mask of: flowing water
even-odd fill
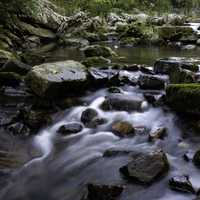
[[[106,87],[97,91],[89,92],[84,96],[80,98],[84,104],[67,109],[54,115],[55,122],[50,126],[43,129],[33,138],[32,145],[42,151],[42,156],[32,160],[21,169],[14,174],[5,188],[1,189],[0,195],[0,199],[6,200],[80,200],[86,188],[86,183],[117,184],[126,185],[126,188],[120,198],[122,200],[142,200],[146,199],[153,200],[191,200],[195,196],[188,194],[184,194],[177,192],[171,191],[168,186],[168,180],[171,176],[180,174],[188,174],[191,178],[192,182],[196,188],[200,188],[200,172],[191,162],[187,162],[183,159],[183,155],[189,150],[194,151],[198,149],[200,138],[186,129],[182,122],[176,114],[161,107],[156,108],[144,102],[145,109],[141,112],[124,112],[114,111],[104,112],[99,108],[108,92]],[[104,152],[108,149],[113,149],[130,151],[135,150],[152,150],[162,148],[167,154],[170,164],[170,171],[167,176],[156,182],[150,186],[145,186],[130,182],[120,175],[119,168],[126,164],[129,158],[126,154],[114,157],[103,157]],[[152,65],[157,58],[173,56],[181,56],[194,57],[200,54],[196,51],[176,51],[171,49],[147,48],[138,47],[140,48],[117,48],[116,50],[122,57],[126,57],[123,62],[130,63],[142,63]],[[141,132],[130,138],[119,138],[110,131],[110,125],[117,120],[130,121],[134,126],[139,127],[143,126],[153,131],[160,127],[168,127],[168,136],[163,140],[159,140],[155,142],[148,142],[148,134]],[[107,119],[107,123],[94,129],[84,128],[79,134],[68,136],[62,136],[57,133],[58,128],[65,123],[74,122],[80,122],[81,113],[87,108],[93,108],[97,110],[99,115]],[[69,51],[76,56],[76,60],[80,60],[83,57],[76,50],[72,53],[73,50],[60,49],[59,51],[53,52],[48,56],[53,60],[63,60],[69,57]],[[148,91],[141,90],[136,86],[121,86],[122,92],[126,95],[138,96],[144,99],[143,94]],[[139,76],[134,72],[123,72],[132,76]],[[165,91],[157,91],[157,97],[164,92]]]

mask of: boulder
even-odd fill
[[[27,85],[31,88],[34,93],[41,97],[45,97],[52,98],[60,96],[65,96],[69,93],[74,93],[75,91],[79,91],[79,92],[84,89],[87,85],[87,72],[84,66],[80,63],[75,61],[69,60],[67,61],[58,62],[52,63],[47,63],[33,67],[32,70],[28,73],[26,77],[26,81]]]
[[[87,189],[87,194],[84,198],[83,196],[83,200],[117,200],[123,191],[124,188],[122,186],[116,185],[106,185],[92,184],[88,184]]]
[[[132,124],[128,122],[124,121],[121,121],[113,123],[112,128],[112,132],[117,135],[121,137],[125,137],[134,135],[135,130]]]
[[[89,45],[89,41],[85,39],[81,38],[63,38],[62,41],[62,43],[60,44],[71,47],[75,47],[79,48],[84,47]]]
[[[0,72],[12,72],[22,75],[24,75],[31,70],[31,66],[28,65],[18,60],[10,60],[8,61],[4,64],[0,70]]]
[[[81,121],[86,127],[91,128],[96,128],[97,126],[105,124],[108,121],[104,118],[102,118],[98,116],[98,112],[94,109],[90,108],[88,108],[82,112],[81,117]]]
[[[197,72],[199,69],[200,60],[194,59],[185,58],[181,57],[170,57],[168,58],[160,59],[155,62],[154,67],[154,72],[158,74],[169,74],[171,70],[173,70],[175,68],[181,67],[181,68],[189,70],[195,72]]]
[[[176,84],[181,83],[192,83],[196,82],[196,78],[195,73],[192,72],[188,70],[180,68],[181,67],[176,67],[178,68],[174,68],[171,70],[169,75],[170,83]]]
[[[168,172],[169,168],[169,164],[167,158],[167,156],[161,151],[157,151],[153,152],[135,152],[131,153],[131,158],[133,160],[119,170],[127,177],[145,184],[149,184],[151,183],[161,176]]]
[[[74,122],[75,123],[70,123],[63,125],[59,128],[58,133],[63,134],[61,135],[66,135],[75,134],[82,131],[83,127],[82,124]]]
[[[165,23],[175,26],[180,26],[184,25],[185,21],[186,23],[186,17],[184,15],[172,14],[174,13],[170,14],[169,14],[164,17],[164,19]]]
[[[172,177],[169,181],[169,185],[172,190],[174,190],[187,193],[195,193],[195,191],[191,182],[190,181],[188,176],[184,175],[180,175]]]
[[[157,90],[164,89],[165,85],[165,81],[162,79],[158,77],[146,75],[141,75],[139,78],[138,82],[141,89],[151,89],[155,90],[153,89]]]
[[[106,95],[105,101],[102,103],[101,108],[106,111],[114,111],[112,110],[125,111],[129,112],[136,111],[141,111],[142,107],[142,105],[143,99],[134,96],[121,94],[111,94],[107,96]]]
[[[193,27],[185,26],[161,26],[163,27],[158,27],[158,33],[160,38],[164,40],[174,41],[178,41],[183,37],[187,37],[192,35],[195,34],[193,29],[191,28]]]
[[[117,71],[109,69],[90,68],[88,71],[89,73],[89,79],[91,83],[92,86],[99,87],[109,86],[118,85],[120,84],[119,77],[119,73]]]
[[[109,47],[104,46],[100,45],[90,45],[92,46],[88,46],[83,49],[83,51],[86,57],[90,57],[101,56],[106,58],[114,56],[116,56],[116,53]]]
[[[172,107],[172,109],[173,109],[179,112],[193,114],[199,115],[200,113],[200,84],[171,84],[167,87],[166,92],[166,101],[168,105]]]

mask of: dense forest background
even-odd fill
[[[199,6],[200,8],[200,0],[49,0],[52,2],[57,4],[60,8],[60,13],[69,15],[80,10],[87,11],[94,15],[98,14],[105,15],[109,12],[113,10],[116,12],[124,11],[133,11],[137,12],[137,10],[148,12],[152,14],[161,14],[167,12],[174,12],[187,14],[194,15],[199,15],[200,13]],[[34,10],[34,3],[41,0],[8,0],[10,1],[4,0],[0,0],[0,9],[9,10],[25,9],[30,8]],[[1,12],[2,14],[2,10],[0,10]]]

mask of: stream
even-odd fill
[[[102,88],[95,91],[89,91],[79,99],[85,103],[67,109],[53,115],[54,120],[53,124],[43,129],[35,136],[31,140],[31,144],[42,153],[41,156],[34,159],[27,163],[10,177],[6,186],[0,189],[0,200],[80,200],[86,189],[85,185],[89,183],[127,185],[119,200],[190,200],[195,198],[195,195],[173,191],[169,188],[168,183],[169,178],[175,175],[189,175],[191,181],[195,188],[200,188],[200,171],[194,166],[192,162],[187,162],[183,159],[183,155],[189,151],[193,152],[198,149],[200,138],[190,131],[177,115],[164,107],[155,107],[145,101],[144,93],[153,93],[158,98],[165,92],[161,90],[157,91],[142,90],[137,86],[124,85],[119,87],[124,95],[137,96],[143,99],[143,110],[139,112],[113,111],[103,111],[100,107],[105,98],[109,93],[107,88]],[[162,149],[166,152],[170,165],[170,171],[165,177],[148,186],[143,185],[128,181],[119,173],[119,168],[127,164],[129,159],[127,154],[111,157],[104,157],[104,152],[109,149],[113,149],[125,151]],[[199,57],[200,50],[184,51],[167,48],[149,47],[119,47],[114,45],[115,50],[122,58],[120,62],[129,63],[146,64],[152,66],[156,59],[167,57]],[[64,136],[59,135],[57,131],[63,124],[74,122],[80,122],[82,112],[88,108],[92,108],[98,111],[99,116],[106,119],[106,123],[95,128],[85,128],[79,133],[74,135]],[[157,140],[154,142],[148,142],[148,134],[142,131],[138,131],[133,137],[121,138],[110,131],[110,127],[112,123],[119,120],[130,122],[135,127],[145,127],[152,131],[165,126],[168,130],[168,136],[163,140]],[[70,59],[81,60],[83,55],[75,49],[59,49],[47,54],[47,62]],[[126,76],[133,77],[138,77],[140,72],[132,72],[122,71]],[[165,75],[160,77],[167,80]]]

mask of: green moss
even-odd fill
[[[88,67],[95,67],[108,65],[111,61],[110,60],[105,58],[101,56],[99,57],[89,57],[82,61],[82,64]]]
[[[166,100],[169,105],[175,110],[179,112],[184,112],[194,114],[200,114],[200,84],[194,83],[192,84],[170,84],[166,89]]]

